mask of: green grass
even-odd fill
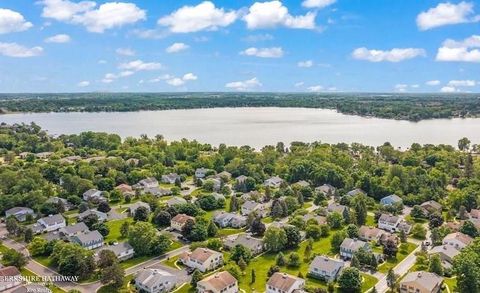
[[[197,291],[188,283],[187,283],[185,284],[181,287],[178,289],[172,292],[179,293],[193,293]]]
[[[375,222],[374,217],[373,215],[367,215],[366,222],[365,224],[368,226],[374,227],[376,226]]]
[[[124,261],[120,263],[120,266],[125,269],[135,266],[148,260],[152,258],[151,256],[141,256],[137,257],[134,257]]]
[[[426,219],[418,218],[414,218],[410,215],[407,215],[405,218],[406,221],[412,223],[418,223],[423,224],[428,222],[428,220]]]
[[[457,279],[455,278],[446,278],[445,277],[444,282],[449,288],[451,293],[456,292],[458,292],[456,287],[457,283]]]
[[[51,263],[51,259],[47,256],[34,256],[33,259],[37,262],[46,267],[52,267]]]
[[[270,217],[266,217],[262,219],[262,222],[266,224],[272,223],[273,221],[274,220]]]
[[[382,273],[387,273],[390,269],[394,267],[409,255],[417,246],[417,245],[408,242],[400,245],[406,248],[404,249],[399,248],[396,258],[387,259],[385,262],[378,267],[378,271]]]
[[[248,292],[256,291],[261,292],[265,291],[265,286],[267,279],[267,275],[269,268],[275,264],[277,253],[265,253],[251,260],[246,269],[246,274],[239,279],[239,284],[240,288]],[[331,250],[330,240],[333,232],[326,238],[323,238],[313,243],[313,247],[312,254],[325,255],[334,255]],[[297,268],[281,267],[281,271],[297,276],[299,271],[305,274],[308,270],[310,261],[306,262],[302,261],[301,266]],[[303,241],[296,250],[284,251],[282,252],[287,258],[289,253],[296,251],[302,259],[307,242]],[[250,284],[250,274],[252,269],[254,269],[256,274],[256,281],[254,284]]]
[[[26,268],[21,268],[20,271],[22,276],[31,277],[38,277],[38,275],[31,271]],[[65,293],[65,291],[58,287],[52,284],[50,284],[46,286],[50,289],[52,293]]]
[[[120,232],[121,227],[124,222],[128,222],[132,224],[133,220],[132,218],[125,218],[125,219],[110,221],[106,222],[107,227],[108,227],[110,232],[109,233],[105,238],[105,242],[116,241],[122,240],[123,239]]]
[[[218,237],[223,237],[235,234],[241,233],[245,231],[244,229],[243,229],[225,228],[221,229],[218,229],[217,236]]]
[[[371,288],[377,284],[378,280],[378,279],[370,275],[364,274],[362,273],[363,280],[362,283],[362,292],[366,292],[367,291]]]
[[[7,251],[10,249],[2,244],[0,244],[0,253],[3,254]]]
[[[136,292],[136,291],[133,285],[132,285],[128,283],[132,280],[133,276],[126,276],[125,279],[121,288],[115,288],[110,285],[107,285],[99,288],[97,292],[100,293],[125,293]]]
[[[167,266],[171,267],[175,269],[178,269],[176,265],[174,264],[176,264],[178,259],[179,259],[179,255],[175,256],[174,256],[162,262],[162,264],[166,265]]]

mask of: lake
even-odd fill
[[[229,145],[248,145],[258,148],[281,141],[287,144],[293,141],[311,142],[316,141],[331,143],[343,142],[348,143],[356,142],[374,146],[380,145],[387,141],[391,142],[394,146],[405,148],[410,146],[413,142],[437,144],[443,143],[456,146],[460,138],[467,137],[474,143],[480,142],[480,119],[443,119],[414,122],[362,117],[342,114],[333,110],[297,108],[215,108],[207,109],[125,112],[75,113],[28,113],[0,115],[0,121],[10,124],[34,122],[54,135],[79,133],[83,131],[99,131],[119,134],[122,138],[130,136],[138,137],[142,133],[152,137],[160,133],[168,140],[178,140],[182,138],[193,139],[214,145],[225,143]]]

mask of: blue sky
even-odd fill
[[[122,91],[142,92],[199,91],[376,92],[480,92],[480,1],[376,0],[219,1],[127,0],[123,2],[63,0],[46,0],[32,1],[2,0],[0,4],[0,92],[67,92]]]

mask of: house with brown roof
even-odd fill
[[[439,203],[433,200],[429,200],[421,204],[420,206],[423,210],[426,215],[432,214],[433,213],[441,213],[442,211],[442,205]]]
[[[279,272],[275,272],[269,279],[266,285],[266,293],[276,293],[280,292],[285,293],[289,293],[298,292],[295,290],[302,290],[305,285],[305,280],[301,278],[295,276]]]
[[[459,250],[461,250],[470,244],[473,240],[473,238],[461,232],[455,232],[449,234],[445,236],[442,242],[445,245],[450,245],[454,247]]]
[[[185,214],[177,214],[176,216],[171,219],[171,228],[178,231],[182,231],[183,228],[187,221],[190,220],[195,221],[195,218],[187,215]]]
[[[15,287],[21,284],[22,283],[20,271],[15,267],[13,266],[7,266],[9,267],[0,268],[0,291],[4,291],[11,288]]]
[[[131,186],[127,184],[121,184],[115,187],[115,189],[119,191],[125,196],[125,195],[129,195],[131,196],[135,195],[135,193],[132,187],[133,186]]]
[[[402,219],[398,216],[393,215],[389,214],[382,214],[378,220],[378,228],[379,228],[392,233],[395,232]]]
[[[371,241],[378,243],[384,234],[389,234],[389,233],[385,231],[375,227],[371,227],[367,226],[364,225],[359,228],[359,239],[370,242]]]
[[[180,261],[185,265],[191,268],[201,270],[199,271],[204,272],[216,269],[224,263],[223,254],[219,252],[206,248],[199,247],[190,253],[185,253],[180,256]]]
[[[225,248],[230,250],[234,248],[235,246],[240,245],[241,245],[250,250],[253,255],[256,255],[262,253],[264,249],[264,244],[262,239],[256,238],[253,237],[247,234],[240,234],[236,235],[232,235],[226,238],[223,243]]]
[[[443,283],[443,278],[433,273],[422,271],[417,272],[411,272],[406,275],[400,282],[400,293],[436,293],[441,292],[441,288]]]
[[[230,273],[226,271],[222,271],[206,277],[197,283],[197,293],[235,293],[239,292],[238,283],[235,277],[233,277]]]

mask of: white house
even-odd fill
[[[102,235],[96,230],[81,234],[79,234],[74,236],[70,238],[72,242],[74,242],[89,250],[90,250],[103,246],[103,241],[104,239]]]
[[[159,186],[159,184],[156,178],[152,177],[148,177],[148,178],[142,180],[138,182],[138,186],[139,185],[143,188],[154,188]]]
[[[230,273],[226,271],[222,271],[206,277],[197,283],[197,293],[239,293],[238,283],[235,277],[233,277]]]
[[[398,226],[401,222],[402,221],[400,217],[388,214],[382,214],[379,219],[378,222],[378,226],[379,228],[392,233],[396,231]]]
[[[178,231],[182,231],[183,228],[187,221],[190,220],[195,221],[195,218],[192,217],[185,214],[178,214],[172,218],[171,221],[171,228]]]
[[[263,204],[250,200],[244,203],[241,207],[241,214],[245,216],[247,216],[254,211],[258,213],[259,216],[264,217],[268,212],[268,208],[266,204]]]
[[[33,218],[35,215],[35,214],[33,210],[29,208],[25,207],[15,207],[5,211],[5,218],[7,218],[11,216],[15,217],[17,220],[21,222],[26,221],[27,215],[31,215]]]
[[[102,196],[102,192],[96,189],[90,189],[83,193],[83,200],[88,201],[97,201],[104,200],[106,199]]]
[[[385,206],[394,205],[392,204],[402,203],[402,199],[398,196],[394,194],[384,197],[380,200],[380,204],[384,205]]]
[[[275,272],[269,279],[266,285],[266,293],[286,293],[301,292],[305,285],[305,280],[301,278],[291,275],[285,273]]]
[[[196,248],[193,252],[189,253],[185,253],[180,256],[180,260],[181,260],[183,264],[191,268],[197,269],[202,272],[204,272],[216,269],[224,263],[223,254],[219,252],[206,248]]]
[[[283,179],[277,176],[274,176],[264,181],[264,185],[267,186],[274,188],[279,188],[280,186],[284,181]]]
[[[37,223],[41,225],[43,227],[43,231],[44,231],[48,232],[57,230],[66,226],[66,222],[64,218],[61,214],[57,214],[55,215],[50,215],[46,217],[40,218],[42,219],[37,220]]]
[[[222,211],[215,214],[213,220],[219,227],[223,228],[227,227],[238,228],[243,227],[246,225],[247,219],[246,217],[238,214],[232,213],[230,213]]]
[[[330,282],[335,281],[340,272],[345,266],[345,262],[336,259],[330,258],[323,256],[316,256],[312,262],[309,267],[309,276]]]
[[[470,244],[473,240],[473,238],[468,235],[465,234],[460,232],[454,232],[456,233],[451,233],[445,236],[442,243],[445,245],[450,245],[454,247],[459,250],[461,250]]]
[[[207,172],[211,171],[210,170],[202,167],[203,168],[197,168],[195,171],[195,176],[197,179],[201,179],[206,177]]]
[[[109,250],[111,251],[117,256],[118,260],[123,261],[129,259],[133,257],[135,252],[132,246],[127,242],[121,242],[115,245],[105,246],[100,249],[96,254],[97,257],[101,251],[104,250]]]
[[[178,180],[180,180],[180,176],[176,173],[168,173],[170,174],[162,175],[161,179],[162,183],[173,184]]]
[[[370,247],[368,243],[358,239],[346,238],[345,238],[340,247],[340,254],[343,258],[347,259],[351,259],[356,252],[360,249],[362,248],[366,250],[370,250]]]
[[[164,293],[171,292],[175,288],[177,280],[176,276],[166,271],[158,269],[143,269],[136,275],[135,282],[135,286],[140,292],[155,293]]]

